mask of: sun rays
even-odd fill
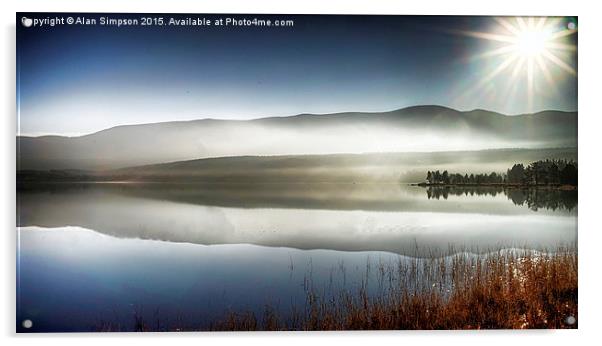
[[[471,57],[470,61],[485,59],[490,60],[492,64],[479,80],[463,93],[460,97],[469,97],[473,96],[496,78],[506,77],[505,81],[507,85],[504,95],[508,96],[516,92],[519,87],[526,90],[527,109],[533,112],[534,100],[536,94],[535,85],[541,82],[545,83],[544,89],[557,94],[557,79],[567,75],[577,77],[577,72],[569,58],[577,49],[576,45],[571,43],[570,36],[576,34],[577,30],[574,22],[563,24],[565,18],[557,17],[499,17],[494,19],[498,26],[493,32],[462,31],[458,34],[475,38],[492,43],[492,48]],[[553,74],[552,70],[558,71]]]

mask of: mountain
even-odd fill
[[[484,110],[463,112],[440,106],[416,106],[388,112],[374,113],[341,113],[321,115],[303,114],[287,117],[275,117],[250,120],[220,120],[210,119],[118,126],[91,134],[77,137],[47,136],[35,137],[17,136],[18,170],[78,169],[93,170],[104,170],[143,165],[203,158],[254,155],[283,155],[388,152],[463,150],[473,150],[499,148],[530,148],[577,147],[577,112],[546,111],[533,114],[509,116]]]

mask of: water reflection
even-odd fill
[[[229,311],[252,311],[260,314],[267,303],[286,315],[293,306],[305,307],[306,284],[311,281],[317,288],[354,290],[367,284],[374,293],[379,292],[377,269],[380,263],[404,261],[421,267],[446,254],[468,251],[479,255],[494,249],[513,247],[547,250],[577,243],[576,196],[550,206],[550,201],[565,194],[547,194],[543,191],[444,191],[394,184],[97,184],[30,184],[18,186],[17,197],[18,250],[17,287],[17,330],[24,331],[19,322],[26,318],[35,321],[33,331],[90,331],[108,321],[118,330],[131,330],[134,313],[156,324],[157,331],[180,325],[189,328],[198,328],[224,316]],[[369,276],[367,268],[374,268]]]
[[[462,187],[450,186],[440,187],[430,186],[426,188],[426,194],[428,199],[436,199],[438,200],[442,198],[446,200],[451,196],[491,196],[504,195],[516,205],[525,206],[534,211],[541,209],[548,209],[554,211],[572,211],[577,208],[578,195],[577,190],[566,190],[555,188],[549,188],[545,187],[539,188],[524,188],[512,187],[490,186],[479,187],[471,186]]]
[[[344,289],[351,292],[364,288],[371,294],[382,292],[383,278],[379,267],[405,262],[421,267],[429,260],[409,258],[383,252],[340,252],[328,250],[302,250],[256,246],[244,244],[207,246],[110,237],[85,229],[70,227],[47,229],[28,227],[20,230],[21,240],[18,283],[17,326],[19,331],[37,332],[60,331],[94,331],[108,321],[117,330],[133,330],[135,313],[152,325],[152,330],[172,330],[177,327],[191,329],[206,328],[210,322],[223,318],[230,311],[252,311],[261,315],[266,304],[277,306],[281,314],[288,314],[292,308],[304,309],[309,286],[321,292],[337,293]],[[34,320],[34,330],[24,330],[19,322],[26,318]]]
[[[575,242],[577,234],[575,208],[541,209],[535,212],[527,198],[523,206],[513,203],[503,194],[461,194],[436,197],[426,198],[423,188],[413,186],[361,184],[274,184],[270,185],[106,184],[55,185],[22,187],[18,193],[18,225],[48,227],[78,226],[120,238],[136,238],[200,244],[251,244],[302,249],[327,249],[345,251],[384,251],[418,257],[436,256],[446,252],[450,246],[476,252],[484,252],[492,248],[517,246],[535,249],[544,249]]]

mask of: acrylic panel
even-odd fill
[[[349,330],[578,328],[577,277],[578,152],[577,147],[577,17],[544,17],[346,15],[68,13],[17,13],[17,319],[16,332],[109,332],[293,330]]]

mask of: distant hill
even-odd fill
[[[55,170],[45,171],[21,170],[16,173],[18,182],[33,181],[43,182],[64,181],[104,181],[211,183],[302,183],[329,182],[333,183],[378,182],[419,182],[424,180],[426,171],[436,169],[464,173],[477,173],[504,172],[515,163],[528,163],[543,159],[562,159],[577,160],[577,148],[558,148],[556,149],[502,149],[475,151],[347,154],[313,155],[253,156],[225,157],[201,159],[100,171],[70,170]]]
[[[215,157],[258,155],[283,155],[388,152],[401,152],[492,149],[497,148],[532,148],[577,147],[577,112],[544,111],[539,113],[510,116],[484,110],[462,112],[439,106],[416,106],[383,113],[341,113],[322,115],[304,114],[287,117],[275,117],[244,121],[208,119],[136,125],[119,126],[88,135],[77,137],[45,136],[39,137],[17,137],[18,170],[74,169],[95,170],[106,170],[141,165]]]

